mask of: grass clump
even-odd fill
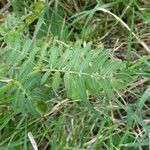
[[[2,10],[3,16],[0,26],[0,87],[0,149],[5,150],[26,150],[30,149],[55,150],[84,150],[88,149],[95,150],[103,149],[116,150],[140,150],[149,149],[149,137],[150,129],[149,125],[150,73],[150,47],[149,49],[150,33],[149,14],[150,8],[147,0],[142,1],[134,0],[127,1],[119,0],[110,1],[104,0],[89,0],[85,1],[71,0],[34,1],[26,0],[19,2],[15,0],[14,1],[2,2],[3,9],[8,2],[6,11]]]

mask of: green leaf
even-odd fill
[[[70,98],[74,100],[79,99],[80,99],[80,96],[78,91],[77,86],[75,82],[75,78],[72,76],[70,75],[72,74],[66,73],[64,76],[64,81],[65,87],[67,94],[68,98]]]
[[[113,83],[112,82],[112,87],[118,90],[120,89],[124,89],[127,88],[128,84],[129,83],[122,81],[124,80],[115,79]]]
[[[30,49],[33,43],[34,42],[30,39],[27,39],[24,44],[22,49],[22,53],[26,53],[29,52]]]
[[[40,74],[42,72],[38,69],[35,70],[31,72],[27,75],[27,79],[28,79]]]
[[[79,93],[82,100],[87,101],[87,96],[85,84],[85,78],[80,76],[80,75],[76,77],[76,81],[75,82]]]
[[[48,47],[50,46],[51,42],[51,41],[42,46],[41,50],[40,51],[40,57],[38,63],[39,66],[43,64],[42,63],[45,59],[47,55]]]
[[[26,62],[25,60],[19,69],[19,73],[18,77],[21,82],[23,82],[27,80],[27,76],[30,77],[28,76],[33,70],[34,65],[29,61],[27,59]]]
[[[7,39],[5,39],[8,46],[12,48],[17,49],[18,48],[19,49],[21,45],[21,34],[19,32],[15,31],[10,31],[12,32],[9,32],[5,38]]]
[[[107,62],[104,67],[103,66],[102,73],[105,75],[110,75],[119,69],[123,67],[123,63],[119,60],[110,60],[112,61],[107,61]]]
[[[27,56],[32,45],[32,43],[33,41],[29,39],[27,40],[26,40],[24,45],[23,46],[22,50],[19,54],[19,55],[15,61],[15,65],[16,64],[20,63],[23,59],[27,58],[29,56]]]
[[[95,52],[94,51],[90,51],[91,43],[88,43],[86,47],[81,49],[81,42],[79,41],[77,41],[74,46],[73,49],[74,50],[71,57],[69,62],[66,66],[66,68],[70,70],[73,70],[77,69],[81,71],[80,72],[87,68],[89,65],[89,64],[95,56]]]
[[[12,81],[8,83],[1,87],[0,88],[0,94],[4,94],[2,93],[9,91],[10,89],[14,84],[14,82]]]
[[[111,85],[110,79],[104,78],[103,77],[100,81],[100,83],[106,95],[108,100],[110,100],[114,99],[114,95]]]
[[[111,52],[106,51],[108,52],[103,52],[102,54],[100,53],[98,57],[94,60],[92,67],[90,68],[92,72],[98,72],[96,71],[101,70],[104,63],[108,58],[110,53]]]
[[[92,77],[87,77],[86,82],[87,87],[89,87],[89,92],[94,96],[99,97],[100,96],[100,92],[101,88],[99,82],[100,82],[98,78],[95,76],[90,76]]]
[[[85,104],[90,111],[97,117],[99,117],[99,114],[95,109],[90,103],[87,96],[87,88],[86,90],[85,82],[86,78],[84,76],[80,77],[82,76],[76,76],[76,81],[75,81],[79,94],[81,99]]]
[[[133,80],[133,78],[128,71],[128,73],[121,73],[123,72],[116,74],[115,78],[118,79],[128,82],[134,81]]]
[[[50,14],[52,14],[51,17],[50,23],[51,31],[55,37],[56,36],[59,37],[60,40],[65,41],[66,41],[67,38],[69,34],[69,32],[67,24],[63,16],[64,16],[64,13],[62,8],[60,7],[59,6],[57,2],[55,2],[55,4],[54,11],[50,11]]]
[[[33,13],[30,20],[31,20],[30,22],[38,17],[39,18],[39,20],[37,24],[36,31],[35,29],[34,37],[36,34],[38,38],[45,36],[49,33],[53,34],[54,37],[58,37],[61,41],[66,41],[70,33],[68,29],[68,25],[66,21],[66,19],[64,19],[64,12],[62,8],[57,1],[54,2],[52,7],[50,7],[48,1],[45,1],[45,5],[43,10],[43,6],[39,9],[42,9],[42,13],[43,11],[42,16],[41,13],[37,12],[37,14],[43,17],[39,17],[36,14],[36,17]]]
[[[29,57],[30,64],[31,62],[32,64],[35,60],[37,53],[42,49],[36,45],[38,43],[34,43],[33,48],[32,47]]]
[[[137,111],[140,112],[141,112],[142,108],[147,100],[150,100],[150,85],[145,91],[144,93],[138,102],[138,106]]]
[[[33,104],[35,104],[33,99],[30,98],[32,97],[28,97],[28,99],[26,100],[28,111],[29,112],[35,117],[39,117],[39,114],[36,110],[36,106]]]
[[[80,65],[79,71],[81,72],[88,68],[89,67],[91,62],[95,56],[93,52],[94,51],[90,51],[90,52],[86,54],[86,58],[84,59]]]
[[[72,56],[70,60],[66,66],[66,68],[70,70],[74,68],[79,64],[80,60],[80,50],[78,47],[72,54]]]
[[[41,81],[42,86],[48,79],[51,73],[50,71],[47,71],[43,76],[41,80]]]
[[[61,80],[60,73],[59,71],[56,71],[53,76],[52,83],[52,87],[55,92],[58,88],[59,88]]]
[[[8,67],[5,63],[1,63],[3,64],[0,64],[0,76],[3,76],[7,73]]]
[[[56,64],[57,59],[58,55],[58,48],[56,47],[52,47],[51,49],[50,47],[50,52],[51,52],[50,56],[49,63],[50,68],[53,68]]]
[[[25,98],[25,94],[24,96],[25,92],[24,94],[23,91],[22,92],[19,88],[16,93],[15,99],[16,97],[16,104],[18,101],[18,106],[17,103],[15,107],[19,106],[19,108],[21,112],[21,113],[26,114],[25,107],[25,103],[26,99]],[[16,107],[15,109],[17,109]]]
[[[66,67],[67,63],[68,59],[69,60],[72,53],[72,51],[68,50],[66,50],[61,57],[58,62],[56,66],[56,67],[61,68]]]
[[[27,90],[31,90],[37,87],[39,87],[41,79],[41,75],[39,74],[34,74],[34,76],[33,76],[30,78],[28,78],[27,82],[24,83],[24,88]],[[32,74],[32,75],[33,75],[33,74]]]
[[[70,78],[70,74],[69,73],[65,73],[64,77],[64,81],[65,89],[67,93],[68,98],[71,98],[71,87]]]
[[[133,112],[131,106],[129,105],[127,109],[127,124],[129,128],[132,126],[133,121],[133,117],[132,116]]]
[[[36,103],[36,109],[41,115],[45,114],[48,110],[47,102],[46,104],[44,101],[40,100],[39,99]]]

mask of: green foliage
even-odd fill
[[[47,104],[43,101],[39,101],[39,99],[36,103],[36,108],[38,112],[42,115],[46,113],[48,109],[48,108]]]
[[[46,1],[37,0],[33,1],[29,0],[24,0],[20,1],[14,0],[10,1],[11,6],[0,26],[0,116],[0,149],[5,150],[13,149],[24,150],[33,149],[32,145],[29,140],[28,133],[32,132],[33,137],[39,149],[66,150],[81,150],[89,149],[93,150],[106,149],[114,150],[135,149],[148,149],[149,143],[149,134],[150,130],[149,123],[149,109],[150,89],[149,85],[150,71],[150,58],[145,51],[144,47],[140,47],[140,43],[148,44],[149,38],[149,9],[147,5],[147,0],[137,1],[139,0],[115,0],[111,1],[105,0],[56,0]],[[117,18],[126,23],[131,30],[127,32],[126,27],[121,25]],[[139,37],[139,41],[135,39],[132,32]],[[107,11],[119,17],[112,17]],[[106,10],[103,12],[97,11],[98,8]]]
[[[3,64],[8,66],[8,78],[14,81],[14,84],[12,94],[16,93],[16,110],[18,105],[20,105],[24,113],[28,106],[28,105],[32,105],[28,108],[34,109],[33,102],[35,101],[33,95],[32,97],[32,92],[38,89],[43,88],[43,89],[48,88],[56,92],[61,88],[61,85],[65,85],[64,87],[68,96],[68,98],[75,99],[83,99],[88,102],[88,98],[87,91],[91,95],[98,97],[102,96],[104,97],[106,96],[108,100],[114,99],[113,95],[114,95],[112,88],[116,81],[115,77],[120,74],[125,67],[124,62],[117,59],[111,60],[109,57],[110,51],[101,49],[92,49],[91,43],[87,43],[85,47],[81,46],[81,41],[77,41],[76,43],[66,47],[62,44],[56,39],[49,39],[43,40],[42,45],[37,41],[29,39],[25,36],[21,35],[16,30],[7,35],[4,39],[7,45],[1,49],[0,53],[3,59],[3,62],[8,62]],[[7,87],[10,88],[9,84],[1,87],[1,91],[4,91]],[[124,80],[120,79],[120,81],[125,84]],[[4,78],[6,76],[5,74],[0,78]],[[48,83],[48,87],[44,86]],[[50,42],[47,44],[47,40]],[[104,91],[105,95],[102,95]],[[30,104],[27,103],[30,101]],[[59,46],[56,45],[59,44]],[[31,111],[34,112],[34,110]]]

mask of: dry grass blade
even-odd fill
[[[123,21],[116,15],[108,10],[107,10],[103,8],[97,8],[96,11],[101,11],[107,13],[111,15],[116,19],[118,20],[116,21],[119,21],[127,30],[131,32],[131,30],[127,24]],[[150,53],[150,49],[147,44],[143,41],[133,32],[132,33],[132,34],[143,47],[148,53]]]
[[[10,8],[10,4],[8,3],[4,5],[2,9],[0,9],[0,13],[3,13]]]
[[[61,101],[52,108],[51,112],[45,115],[44,117],[47,117],[48,116],[56,113],[60,110],[61,106],[62,105],[68,102],[70,100],[66,99],[62,101]]]
[[[128,90],[129,91],[130,91],[139,86],[144,84],[150,80],[147,78],[143,78],[145,79],[142,79],[136,82],[131,84],[130,86],[129,84],[129,88],[125,91],[121,93],[120,92],[118,96],[120,97],[120,98],[124,96]],[[117,93],[118,93],[118,92],[117,91]]]
[[[31,143],[34,150],[38,150],[37,145],[33,136],[31,132],[29,132],[28,135],[28,137]]]

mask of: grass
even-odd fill
[[[149,110],[150,91],[150,6],[148,0],[112,0],[111,2],[107,0],[65,0],[37,1],[23,0],[19,2],[15,0],[13,1],[0,1],[2,8],[0,12],[1,23],[0,24],[0,41],[1,45],[0,50],[0,150],[28,150],[32,149],[37,150],[104,150],[148,150],[150,147],[150,132],[149,121],[150,109]]]

